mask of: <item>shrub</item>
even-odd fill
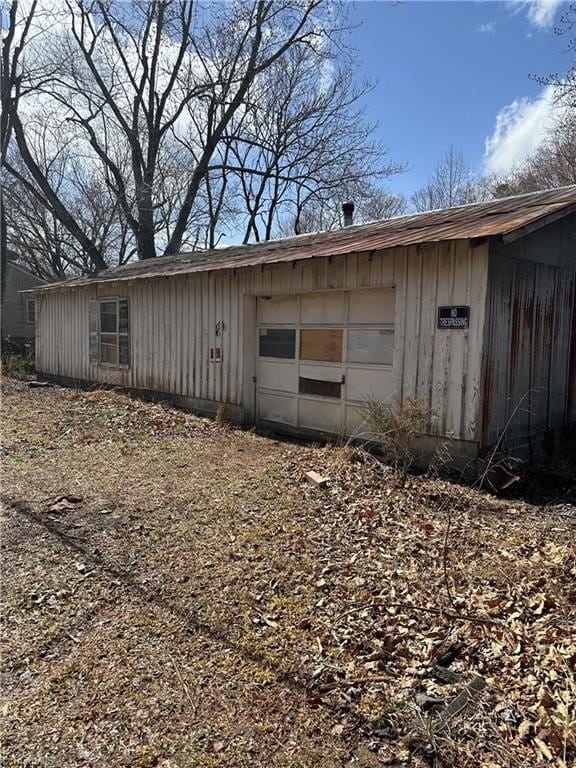
[[[2,357],[2,374],[20,380],[26,380],[34,378],[35,374],[35,366],[34,357],[31,355],[10,354]]]
[[[431,409],[420,402],[415,398],[407,398],[399,408],[393,408],[381,400],[373,399],[367,401],[367,421],[372,432],[375,436],[386,460],[402,470],[407,471],[413,460],[413,451],[410,446],[410,440],[418,434],[427,431],[432,414]]]

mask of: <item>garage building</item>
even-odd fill
[[[207,415],[224,405],[229,418],[305,435],[367,435],[365,402],[376,399],[396,408],[411,397],[431,413],[419,441],[422,451],[432,453],[440,440],[459,459],[470,460],[497,445],[525,455],[550,433],[574,421],[576,413],[576,186],[266,242],[162,257],[47,286],[37,292],[36,329],[37,368],[41,376],[70,383],[98,383],[117,386],[169,400]]]

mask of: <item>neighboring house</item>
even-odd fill
[[[9,258],[6,264],[5,289],[2,297],[1,316],[1,327],[2,347],[3,351],[16,351],[22,353],[33,351],[34,347],[35,333],[36,301],[35,297],[28,293],[20,293],[24,291],[49,284]]]
[[[367,431],[365,402],[373,398],[395,406],[415,397],[431,413],[419,443],[427,454],[447,441],[454,456],[467,462],[498,444],[520,453],[551,430],[573,421],[576,413],[576,186],[280,240],[141,261],[95,275],[46,286],[37,293],[37,367],[43,376],[64,381],[106,383],[160,396],[200,412],[213,413],[224,403],[230,418],[299,434],[363,435]]]

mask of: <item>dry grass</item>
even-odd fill
[[[571,517],[548,514],[526,504],[505,502],[443,482],[416,478],[406,481],[359,450],[292,446],[111,392],[82,393],[58,388],[32,390],[9,379],[4,384],[3,541],[4,652],[3,661],[4,765],[148,767],[397,765],[496,766],[570,765],[576,755],[573,625],[576,617],[574,524]],[[476,674],[490,683],[482,702],[446,725],[436,713],[424,714],[417,704],[419,692],[448,701]],[[461,652],[450,668],[463,676],[460,683],[442,684],[429,677],[436,656],[456,644]],[[447,498],[453,517],[448,556],[449,576],[457,610],[446,600],[442,566]],[[305,482],[304,473],[312,468],[331,478],[327,490],[317,490]]]
[[[407,472],[413,462],[414,458],[410,445],[411,440],[421,432],[425,432],[434,414],[431,409],[414,398],[407,398],[399,408],[391,407],[386,402],[376,399],[372,399],[367,402],[367,420],[371,432],[377,440],[379,449],[387,462],[400,470]]]

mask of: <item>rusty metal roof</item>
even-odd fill
[[[354,253],[377,251],[389,248],[451,240],[500,236],[505,241],[513,240],[554,220],[576,211],[576,185],[559,189],[532,193],[464,206],[409,215],[336,230],[301,235],[253,244],[232,246],[210,250],[190,252],[132,263],[96,274],[51,284],[39,290],[43,291],[63,287],[78,287],[97,282],[119,281],[238,268]]]

